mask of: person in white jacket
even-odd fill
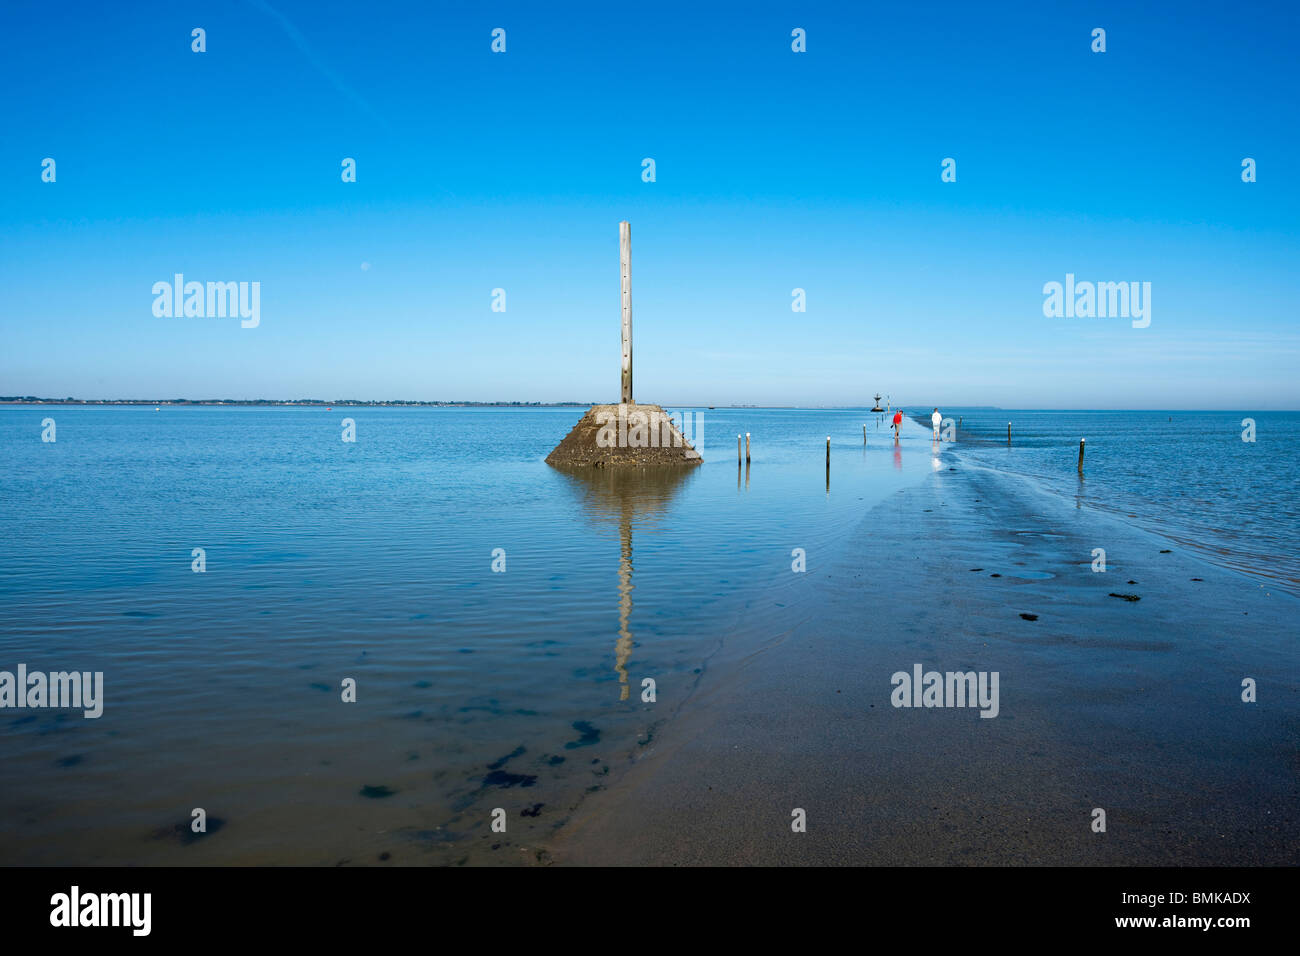
[[[940,429],[942,421],[942,416],[938,409],[935,408],[931,417],[933,428],[933,437],[935,441],[940,441]]]

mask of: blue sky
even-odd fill
[[[346,3],[279,0],[46,4],[7,0],[0,16],[0,291],[0,394],[94,397],[323,397],[501,400],[614,400],[619,385],[617,222],[632,221],[637,399],[665,404],[863,404],[879,389],[899,403],[1023,407],[1300,408],[1300,331],[1294,310],[1300,265],[1295,45],[1300,19],[1295,4],[728,4]],[[1041,287],[1069,273],[1082,280],[1151,282],[1151,326],[1139,330],[1122,318],[1046,319]],[[151,285],[180,271],[188,280],[261,282],[261,323],[153,316]],[[1241,182],[1242,158],[1258,161],[1258,183]],[[357,159],[357,183],[341,182],[342,158]],[[1107,29],[1107,52],[1090,51],[1092,28]],[[939,181],[944,157],[957,160],[957,182]],[[191,52],[192,28],[206,29],[207,53]],[[807,53],[790,51],[793,28],[807,30]],[[507,53],[490,52],[494,27],[506,29]],[[41,182],[42,158],[56,159],[57,182]],[[793,288],[806,289],[807,312],[791,312]],[[491,311],[493,288],[506,289],[506,313]],[[642,158],[655,159],[657,182],[642,182]]]

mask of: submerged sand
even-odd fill
[[[617,783],[587,800],[546,848],[548,861],[573,864],[1285,865],[1297,862],[1300,691],[1294,650],[1300,600],[1232,571],[1216,568],[1122,522],[969,463],[948,451],[926,483],[900,492],[867,514],[844,560],[824,574],[808,574],[810,616],[783,633],[766,633],[761,610],[704,671],[693,693]],[[917,664],[939,671],[999,671],[1000,713],[983,720],[975,709],[891,707],[891,675]],[[1257,681],[1258,702],[1242,702],[1242,679]],[[806,811],[807,833],[791,832],[792,810]],[[1107,549],[1107,571],[1092,571],[1094,548]],[[1093,832],[1094,809],[1106,810],[1106,832]]]

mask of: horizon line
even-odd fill
[[[364,399],[191,399],[187,398],[155,399],[120,398],[116,399],[46,398],[31,396],[0,396],[0,406],[91,405],[199,407],[243,406],[248,407],[467,407],[582,408],[619,402],[430,400]],[[1096,411],[1113,412],[1118,411],[1184,413],[1231,412],[1230,408],[1121,407],[1090,408],[1058,406],[1023,407],[948,404],[939,408],[979,411]],[[868,405],[836,405],[667,403],[669,407],[700,409],[797,410],[860,410],[872,413]],[[1300,409],[1243,406],[1240,408],[1259,412],[1297,413]],[[892,404],[888,411],[935,407],[923,404]]]

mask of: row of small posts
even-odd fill
[[[750,433],[743,433],[743,461],[747,466],[751,461]],[[1082,476],[1085,451],[1085,445],[1086,439],[1081,438],[1079,444],[1079,450],[1077,468],[1078,473]],[[742,461],[742,436],[737,434],[737,444],[738,468]],[[828,473],[830,466],[830,436],[826,437],[826,466]],[[1012,442],[1011,433],[1011,422],[1007,422],[1007,444],[1009,448]],[[863,439],[864,447],[867,443],[867,425],[863,423]],[[961,419],[957,427],[961,426]]]
[[[1083,475],[1083,469],[1086,439],[1082,437],[1079,442],[1079,447],[1077,465],[1077,471],[1079,475]],[[1012,444],[1011,429],[1012,422],[1007,422],[1007,444],[1009,448]]]

